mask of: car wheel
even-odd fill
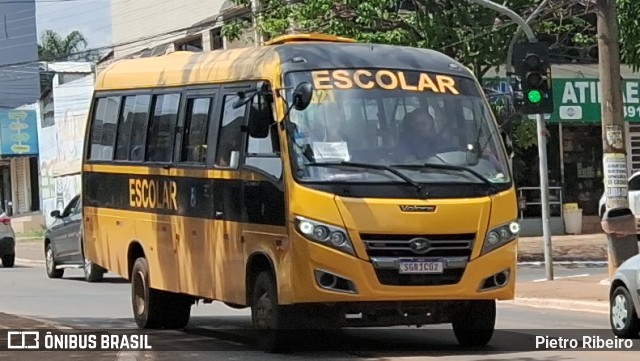
[[[98,282],[102,280],[106,270],[93,262],[89,260],[85,259],[84,264],[84,268],[85,280],[88,282]]]
[[[12,255],[8,255],[2,256],[2,263],[3,267],[8,268],[10,268],[14,266],[15,262],[15,254],[10,254]]]
[[[623,286],[619,286],[613,292],[610,299],[610,323],[613,333],[618,336],[624,338],[633,338],[638,337],[640,330],[640,320],[637,315],[631,295],[627,289]]]
[[[53,250],[50,243],[47,243],[45,250],[45,260],[46,270],[48,277],[53,279],[62,277],[64,273],[64,269],[56,269],[56,264]]]

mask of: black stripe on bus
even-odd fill
[[[282,226],[286,225],[284,192],[268,181],[252,181],[237,179],[222,179],[123,174],[92,172],[86,172],[83,176],[83,206],[105,208],[189,217]]]

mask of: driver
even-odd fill
[[[404,162],[419,161],[424,161],[438,154],[439,150],[446,148],[447,146],[445,139],[437,133],[434,119],[424,108],[417,108],[405,116],[403,123],[403,130],[400,135],[399,144],[399,156]]]

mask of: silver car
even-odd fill
[[[101,281],[106,270],[94,263],[84,257],[82,223],[82,205],[80,195],[77,195],[69,202],[62,212],[58,210],[52,211],[51,215],[55,220],[53,224],[46,230],[44,240],[46,271],[49,278],[61,278],[66,268],[83,268],[85,275],[85,279],[89,282]]]
[[[15,234],[13,229],[11,225],[11,220],[6,213],[2,210],[0,210],[0,258],[2,262],[2,266],[8,268],[14,266],[15,260]]]
[[[632,257],[623,263],[616,271],[612,280],[610,290],[610,323],[613,333],[618,336],[624,338],[638,338],[640,331],[640,254]]]

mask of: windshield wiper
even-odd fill
[[[447,164],[440,164],[426,163],[424,164],[404,164],[392,165],[390,166],[395,168],[414,169],[419,169],[428,168],[435,169],[450,170],[467,172],[473,175],[479,179],[492,188],[495,189],[495,186],[489,179],[478,172],[470,168],[462,166],[451,165]]]
[[[418,192],[423,194],[426,197],[427,193],[423,191],[423,187],[417,183],[407,176],[403,174],[399,171],[389,166],[375,164],[361,163],[345,161],[339,161],[337,162],[315,162],[305,163],[306,166],[321,166],[334,167],[339,166],[356,167],[368,169],[380,170],[384,170],[394,174],[403,180],[408,184],[416,188]]]

